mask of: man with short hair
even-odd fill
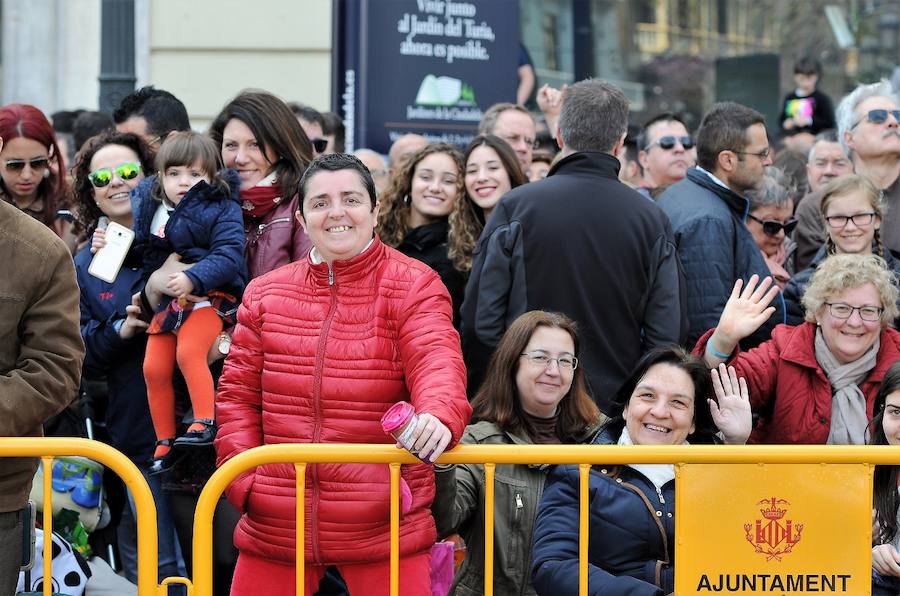
[[[413,133],[408,133],[401,136],[393,142],[389,150],[389,176],[392,180],[406,164],[411,156],[421,149],[428,145],[428,141],[424,136]]]
[[[859,86],[839,103],[837,112],[838,138],[851,157],[856,173],[866,178],[881,190],[886,211],[881,230],[881,236],[885,246],[894,251],[900,251],[900,99],[886,79],[878,83]]]
[[[187,131],[191,129],[187,111],[183,103],[170,92],[155,88],[151,85],[134,91],[124,97],[113,114],[113,119],[119,132],[133,133],[143,138],[155,154],[161,144],[172,131]]]
[[[535,121],[531,114],[522,106],[510,103],[498,103],[490,107],[484,113],[478,129],[479,134],[492,134],[498,136],[509,144],[515,152],[523,172],[527,172],[531,164],[536,136],[536,126]]]
[[[313,108],[297,102],[292,102],[288,104],[307,136],[313,147],[313,158],[326,152],[328,141],[324,135],[325,121],[321,113]]]
[[[64,243],[48,228],[5,201],[0,201],[0,253],[4,258],[4,272],[0,279],[0,423],[0,437],[42,437],[42,423],[61,411],[77,397],[84,351],[80,330],[79,292],[72,258]],[[3,458],[0,468],[0,594],[14,594],[24,549],[23,523],[31,523],[24,511],[38,462],[33,458]],[[44,482],[50,482],[48,469]]]
[[[344,153],[346,148],[345,143],[346,130],[343,121],[339,115],[333,112],[322,112],[321,114],[324,122],[323,129],[324,136],[328,142],[325,153]]]
[[[821,204],[821,188],[830,181],[842,175],[853,172],[853,165],[841,143],[839,142],[835,131],[829,130],[818,134],[814,143],[809,152],[806,166],[809,191],[799,202],[796,210],[797,226],[794,237],[797,247],[794,253],[794,263],[795,271],[800,271],[808,267],[816,253],[825,241],[826,234],[820,210]]]
[[[367,148],[362,148],[353,152],[353,155],[359,159],[366,167],[372,176],[376,191],[378,195],[386,188],[388,181],[388,175],[387,166],[383,158],[379,153]]]
[[[716,103],[704,117],[697,135],[697,166],[688,170],[685,179],[669,187],[660,197],[659,204],[671,220],[686,281],[689,328],[687,345],[691,346],[709,329],[716,326],[736,279],[743,279],[745,283],[753,273],[762,278],[771,275],[763,256],[745,223],[750,201],[743,195],[761,183],[766,166],[770,165],[769,146],[763,115],[745,106],[732,102]],[[779,297],[773,304],[777,311],[757,332],[742,343],[742,347],[752,347],[767,339],[776,323],[784,322],[784,301]]]
[[[582,330],[583,343],[578,366],[583,366],[592,385],[594,398],[604,410],[643,353],[652,347],[679,342],[683,327],[680,274],[671,229],[662,209],[619,181],[617,155],[626,135],[629,103],[620,89],[607,82],[595,79],[578,82],[565,91],[556,139],[562,150],[559,159],[546,178],[508,191],[495,208],[479,240],[461,312],[461,335],[468,365],[470,393],[477,391],[488,361],[505,330],[520,314],[533,309],[560,311],[578,322]]]
[[[653,191],[660,190],[684,178],[688,169],[694,165],[695,159],[692,151],[694,144],[683,121],[673,113],[667,112],[653,117],[644,126],[639,134],[637,143],[639,150],[638,158],[643,170],[643,178],[639,188],[642,193],[650,197]]]

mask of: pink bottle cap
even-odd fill
[[[400,401],[391,406],[384,414],[381,419],[381,424],[384,432],[391,433],[404,426],[409,418],[415,414],[415,410],[409,402],[404,401]]]

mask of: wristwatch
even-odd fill
[[[219,335],[218,340],[218,349],[219,353],[226,357],[229,352],[232,341],[231,336],[224,332]]]

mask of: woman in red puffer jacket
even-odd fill
[[[456,444],[472,412],[465,395],[465,372],[447,290],[432,269],[384,245],[373,234],[378,207],[370,174],[355,157],[334,154],[321,156],[312,163],[301,181],[301,223],[315,246],[307,258],[255,279],[247,288],[217,397],[218,436],[216,443],[219,464],[242,451],[268,443],[394,443],[381,429],[380,416],[396,401],[410,401],[419,415],[414,447],[422,458],[433,461],[443,450]],[[352,595],[388,594],[389,544],[389,471],[384,464],[317,464],[307,466],[305,516],[306,593],[311,595],[328,565],[337,565]],[[293,464],[268,464],[239,477],[227,491],[228,498],[243,514],[234,536],[240,552],[231,594],[276,593],[294,582],[295,476]],[[430,507],[434,494],[434,475],[430,465],[403,465],[400,473],[412,491],[412,503],[400,522],[400,592],[406,594],[430,594],[428,554],[436,535]]]

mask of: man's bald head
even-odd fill
[[[389,152],[389,175],[392,177],[403,167],[408,159],[416,152],[428,145],[428,141],[424,136],[412,133],[401,135],[391,146]]]

